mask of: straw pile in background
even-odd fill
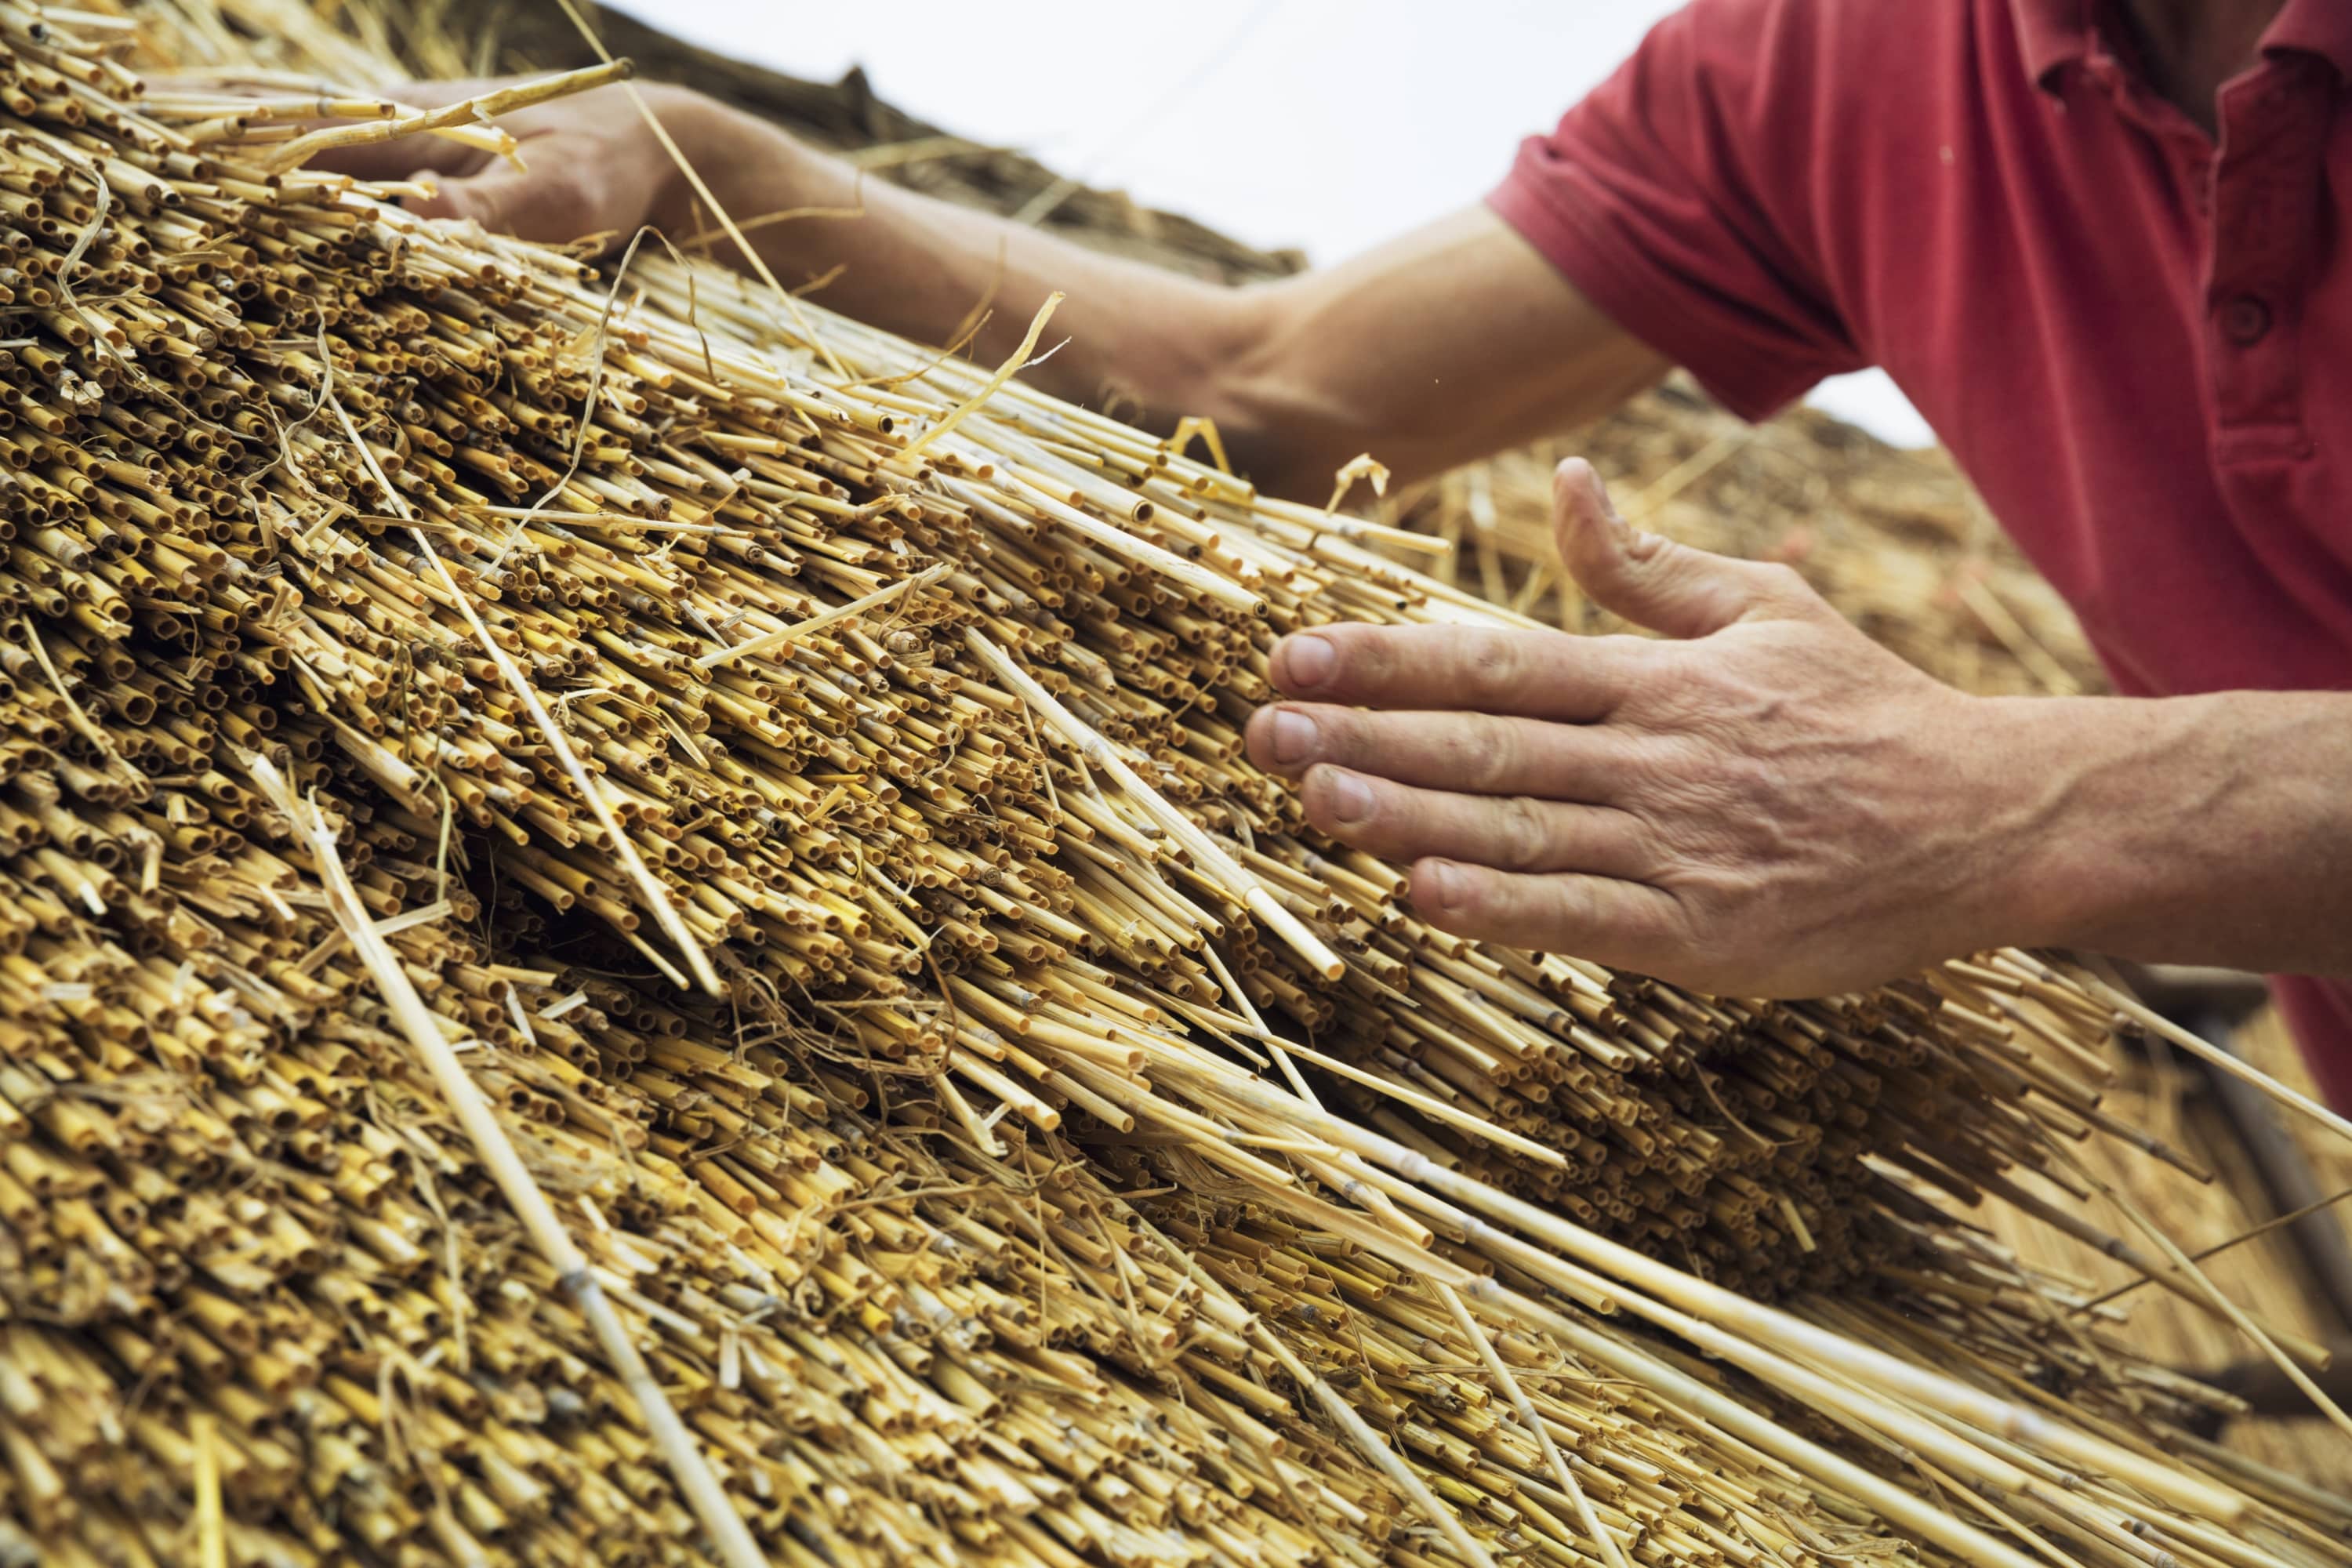
[[[2151,1215],[2183,1248],[2196,1255],[2261,1229],[2280,1215],[2251,1162],[2245,1133],[2223,1114],[2201,1068],[2161,1053],[2129,1062],[2107,1098],[2109,1110],[2164,1139],[2217,1175],[2201,1184],[2162,1163],[2093,1152],[2100,1178]],[[2212,1258],[2207,1266],[2235,1299],[2300,1334],[2340,1340],[2346,1328],[2285,1229],[2273,1229]],[[2132,1312],[2124,1336],[2135,1349],[2165,1365],[2217,1370],[2246,1357],[2245,1342],[2205,1312],[2166,1291],[2144,1288],[2117,1300]],[[1972,1215],[2037,1268],[2077,1281],[2087,1297],[2116,1292],[2142,1277],[2126,1264],[2011,1206],[1994,1202]],[[2234,1422],[2224,1435],[2229,1447],[2340,1493],[2352,1493],[2352,1448],[2314,1420]],[[2277,1013],[2266,1009],[2233,1034],[2232,1047],[2253,1064],[2308,1094],[2314,1087]],[[2324,1199],[2352,1190],[2352,1152],[2341,1141],[2291,1122],[2280,1135],[2300,1147]],[[2110,1234],[2129,1229],[2114,1201],[2096,1194],[2079,1210]],[[2040,1196],[2063,1202],[2058,1191],[2032,1177],[2026,1183]]]
[[[0,1559],[47,1563],[1975,1563],[2321,1564],[2342,1559],[2352,1506],[2178,1433],[2213,1396],[2129,1354],[2094,1311],[1944,1207],[2037,1169],[2063,1184],[2101,1137],[2166,1153],[2100,1106],[2114,999],[2054,958],[1993,952],[1874,993],[1787,1005],[1696,996],[1576,961],[1454,942],[1414,921],[1393,868],[1306,837],[1291,796],[1237,755],[1274,634],[1338,617],[1480,623],[1502,613],[1379,560],[1382,530],[1275,503],[1130,430],[730,277],[636,255],[624,280],[537,247],[413,221],[369,189],[301,170],[300,99],[175,80],[142,95],[126,26],[0,5],[8,605],[0,959]],[[422,127],[341,86],[328,106],[367,134]]]

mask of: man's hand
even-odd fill
[[[1290,699],[1253,716],[1247,745],[1258,764],[1300,779],[1308,821],[1335,838],[1412,866],[1412,902],[1423,920],[1460,935],[1572,953],[1719,994],[1797,996],[1861,987],[2004,939],[1998,917],[2033,792],[2012,787],[1997,717],[2014,710],[1944,687],[1866,639],[1784,566],[1722,558],[1625,528],[1589,465],[1570,459],[1555,475],[1556,529],[1564,561],[1592,599],[1629,620],[1680,640],[1417,626],[1334,626],[1285,638],[1274,655],[1275,683]]]
[[[620,87],[605,88],[497,116],[496,123],[517,138],[522,170],[476,147],[424,134],[323,154],[319,165],[363,178],[398,180],[432,175],[440,194],[406,204],[422,216],[475,218],[487,229],[547,243],[566,243],[588,236],[604,236],[614,248],[648,222],[683,241],[689,213],[688,190],[670,157]],[[711,178],[726,163],[716,105],[690,91],[659,84],[641,84],[638,89],[699,171]],[[412,108],[436,108],[509,84],[497,81],[419,81],[399,84],[389,95]]]

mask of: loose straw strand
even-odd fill
[[[2087,973],[2074,977],[2084,990],[2113,1006],[2118,1013],[2215,1068],[2252,1085],[2279,1104],[2307,1117],[2348,1141],[2352,1141],[2352,1121],[2176,1023],[2100,978]]]
[[[247,764],[307,841],[347,935],[499,1191],[578,1310],[587,1319],[615,1373],[637,1402],[650,1436],[698,1519],[730,1568],[766,1568],[766,1560],[637,1349],[597,1279],[451,1045],[443,1036],[406,973],[361,902],[318,809],[300,801],[268,760],[255,753]]]
[[[1494,1382],[1512,1405],[1520,1421],[1538,1445],[1562,1490],[1570,1497],[1580,1525],[1597,1543],[1608,1568],[1630,1568],[1613,1535],[1602,1527],[1584,1490],[1567,1464],[1549,1429],[1486,1334],[1450,1285],[1436,1281],[1433,1286],[1463,1333],[1471,1342]]]

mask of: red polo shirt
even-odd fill
[[[1829,374],[1880,364],[1928,419],[2023,550],[2074,607],[2117,687],[2128,694],[2352,687],[2352,3],[2288,0],[2263,39],[2260,62],[2221,91],[2219,143],[2146,82],[2111,7],[2095,0],[1699,0],[1655,27],[1635,56],[1546,135],[1528,139],[1491,205],[1620,324],[1683,364],[1733,411],[1760,419]],[[2273,986],[2330,1098],[2352,1110],[2352,986],[2290,977]]]

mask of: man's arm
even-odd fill
[[[1336,468],[1369,449],[1402,479],[1418,478],[1597,416],[1664,374],[1668,362],[1611,321],[1514,231],[1483,207],[1472,207],[1343,264],[1238,289],[1190,279],[867,178],[761,121],[683,89],[654,88],[646,99],[779,280],[793,288],[834,272],[823,297],[834,309],[925,343],[945,343],[984,300],[991,315],[969,352],[989,363],[1014,353],[1033,314],[1053,290],[1066,294],[1049,334],[1068,343],[1030,375],[1050,393],[1096,405],[1115,395],[1130,418],[1164,430],[1186,414],[1213,417],[1237,468],[1274,491],[1322,500]],[[552,242],[656,224],[676,242],[714,223],[616,88],[502,117],[533,171],[520,174],[448,142],[342,155],[337,164],[353,173],[399,178],[425,164],[453,177],[425,210]],[[447,101],[482,84],[415,84],[399,89],[411,101]],[[740,259],[723,237],[715,252]]]
[[[2134,958],[2352,976],[2352,693],[2238,692],[2163,700],[1972,698],[1937,683],[1863,637],[1783,566],[1729,560],[1625,529],[1586,464],[1567,463],[1556,485],[1562,557],[1595,601],[1675,640],[1340,625],[1286,637],[1275,652],[1275,682],[1290,700],[1260,710],[1248,729],[1251,755],[1300,783],[1308,820],[1338,838],[1412,866],[1412,899],[1422,918],[1455,933],[1577,954],[1724,994],[1800,995],[1855,989],[1997,944],[2076,946]]]

